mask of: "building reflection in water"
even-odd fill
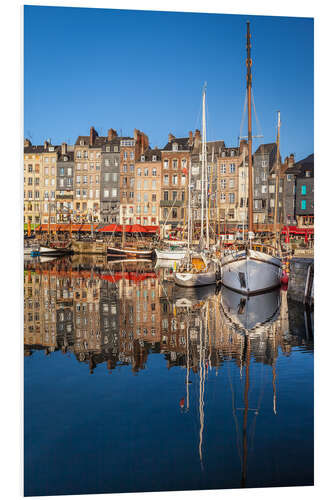
[[[272,367],[272,411],[278,412],[276,385],[276,361],[279,351],[288,357],[294,345],[301,345],[312,350],[312,318],[310,312],[305,312],[306,336],[299,325],[305,317],[294,313],[292,304],[288,304],[286,292],[278,290],[248,298],[227,289],[210,286],[190,290],[176,287],[170,278],[170,269],[154,267],[152,262],[113,262],[102,256],[77,256],[70,258],[49,260],[45,262],[33,260],[25,262],[24,281],[24,350],[26,357],[38,350],[44,350],[47,355],[55,351],[74,354],[78,362],[86,364],[91,374],[100,365],[105,365],[109,372],[122,365],[130,365],[134,374],[145,369],[149,354],[162,353],[168,369],[177,366],[185,368],[184,396],[179,403],[181,411],[185,413],[196,405],[199,418],[198,451],[201,467],[204,468],[205,412],[205,388],[210,371],[217,372],[226,361],[232,360],[237,366],[243,381],[243,407],[237,409],[231,380],[229,376],[233,414],[242,468],[241,486],[246,486],[249,412],[256,418],[260,405],[249,405],[249,393],[251,385],[251,360]],[[195,382],[198,386],[198,399],[190,385]]]

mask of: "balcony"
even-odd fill
[[[183,206],[185,202],[177,200],[178,201],[172,200],[161,200],[160,203],[160,207],[181,207]]]
[[[56,194],[56,199],[59,200],[73,200],[73,194],[71,194],[67,193],[69,194],[59,195],[61,194]]]

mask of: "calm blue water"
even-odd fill
[[[257,303],[240,303],[241,297],[227,295],[229,291],[210,289],[193,295],[177,290],[167,279],[169,271],[154,269],[147,265],[82,269],[68,263],[62,265],[54,263],[32,267],[25,274],[25,496],[200,489],[304,485],[313,485],[313,344],[311,314],[305,314],[302,306],[288,302],[286,292],[279,291]],[[244,310],[256,325],[247,331]]]

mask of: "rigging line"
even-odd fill
[[[267,379],[264,385],[263,384],[263,375],[264,365],[262,365],[261,368],[261,393],[260,393],[257,405],[257,412],[255,413],[253,421],[250,429],[249,432],[250,438],[249,436],[249,441],[251,441],[250,450],[248,451],[253,451],[254,445],[254,438],[256,423],[256,421],[261,405],[264,391],[267,384]]]
[[[228,362],[227,364],[228,372],[228,376],[231,394],[232,400],[232,409],[233,417],[235,422],[236,436],[236,440],[237,448],[240,460],[240,463],[242,463],[241,451],[240,442],[240,438],[238,422],[236,415],[235,401],[235,397],[230,373],[230,366]]]
[[[253,108],[255,116],[257,128],[258,130],[258,136],[263,136],[262,130],[261,127],[257,114],[255,104],[254,98],[253,89],[251,89],[251,93],[253,104]]]
[[[240,143],[240,139],[242,136],[242,132],[244,124],[246,112],[247,96],[247,90],[246,88],[245,97],[243,111],[242,116],[240,128],[239,141]]]

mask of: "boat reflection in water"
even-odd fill
[[[250,332],[254,329],[263,329],[264,325],[272,322],[278,317],[280,308],[280,289],[276,289],[268,292],[251,296],[245,296],[229,289],[223,286],[221,293],[221,306],[226,319],[233,323],[236,327],[246,332]]]

